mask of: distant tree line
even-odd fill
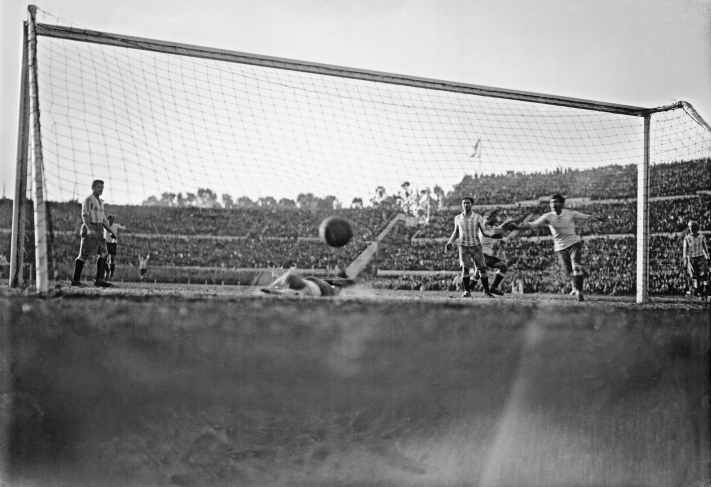
[[[276,199],[270,196],[260,197],[256,201],[244,195],[236,199],[226,193],[219,198],[215,192],[208,188],[200,188],[196,193],[179,193],[163,192],[160,197],[151,196],[142,203],[143,206],[176,207],[221,208],[227,209],[240,208],[296,208],[316,211],[321,210],[331,210],[343,208],[343,204],[337,197],[330,195],[323,197],[316,196],[312,193],[301,193],[297,196],[296,201],[286,198]],[[404,213],[421,217],[426,217],[430,210],[435,210],[444,202],[445,192],[437,185],[432,191],[428,188],[413,188],[409,182],[405,180],[397,194],[388,195],[383,186],[376,186],[373,197],[368,201],[373,208],[397,208]],[[350,208],[365,208],[363,198],[357,197],[351,201]]]

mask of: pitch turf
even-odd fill
[[[581,305],[566,296],[507,296],[503,299],[459,299],[458,293],[396,292],[354,288],[341,299],[291,299],[253,296],[250,289],[221,286],[126,285],[118,290],[55,288],[48,298],[6,292],[0,300],[3,363],[4,479],[9,485],[251,485],[467,486],[556,485],[708,485],[709,310],[696,302],[675,299],[638,307],[629,299],[593,297]]]

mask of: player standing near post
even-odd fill
[[[709,256],[709,252],[705,236],[699,232],[700,227],[698,223],[692,220],[687,224],[691,232],[683,238],[683,262],[691,279],[694,290],[699,295],[702,300],[706,300],[709,293],[709,284],[708,280],[709,268],[708,264]]]
[[[488,237],[479,230],[478,235],[482,245],[482,250],[487,268],[495,271],[495,277],[490,289],[491,293],[498,296],[503,296],[504,292],[500,290],[500,285],[503,280],[508,269],[507,264],[496,256],[494,250],[495,240],[502,239],[502,234],[496,233],[494,237]],[[484,214],[487,229],[497,232],[501,232],[501,227],[495,226],[498,220],[498,210],[494,209]],[[481,275],[477,269],[474,274],[474,280],[469,282],[472,289]]]
[[[112,214],[107,217],[111,231],[104,229],[104,240],[105,238],[108,254],[107,266],[105,273],[105,279],[113,278],[116,264],[117,242],[118,229],[125,229],[126,227],[115,222],[115,218]]]
[[[554,249],[566,278],[572,275],[574,288],[577,292],[577,301],[584,302],[583,287],[584,277],[586,273],[582,265],[582,238],[575,232],[575,221],[581,221],[602,222],[603,220],[597,217],[572,210],[564,209],[565,199],[561,194],[556,194],[551,197],[549,204],[552,211],[543,215],[534,221],[517,224],[509,222],[502,226],[507,230],[521,230],[536,227],[548,226],[553,237]]]
[[[469,269],[474,266],[479,273],[484,290],[484,295],[488,297],[494,297],[489,288],[485,260],[478,234],[479,231],[487,237],[495,236],[485,228],[485,222],[482,216],[472,212],[473,198],[464,196],[461,203],[463,212],[454,218],[454,230],[444,248],[445,253],[449,251],[453,242],[458,236],[459,260],[462,271],[462,282],[464,290],[462,297],[471,297]]]
[[[103,202],[100,198],[103,192],[104,184],[103,180],[93,180],[92,185],[92,193],[83,201],[81,215],[86,234],[82,231],[82,236],[80,246],[80,252],[75,262],[75,268],[73,277],[70,285],[82,287],[83,285],[80,281],[84,264],[88,256],[98,254],[96,273],[94,285],[100,287],[113,287],[103,279],[107,255],[106,242],[103,238],[102,230],[107,229],[111,237],[115,237],[109,225],[108,220],[105,215]]]

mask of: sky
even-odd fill
[[[497,0],[467,1],[429,0],[291,0],[228,1],[224,0],[95,0],[89,3],[77,0],[46,0],[36,3],[40,9],[75,25],[100,31],[355,68],[644,107],[656,107],[683,100],[691,103],[705,120],[711,123],[711,0],[661,0],[631,1],[547,0],[525,1]],[[0,80],[0,183],[5,194],[12,198],[16,158],[22,23],[26,18],[28,1],[2,0],[0,7],[0,55],[3,68]]]

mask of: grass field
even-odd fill
[[[117,290],[55,288],[47,298],[4,290],[0,302],[2,356],[3,482],[8,485],[113,486],[441,486],[709,486],[709,310],[700,303],[670,298],[639,307],[629,298],[591,297],[582,305],[565,296],[509,295],[497,300],[460,299],[452,292],[399,292],[354,288],[339,299],[293,299],[254,296],[250,289],[225,286],[171,286],[126,284]]]

